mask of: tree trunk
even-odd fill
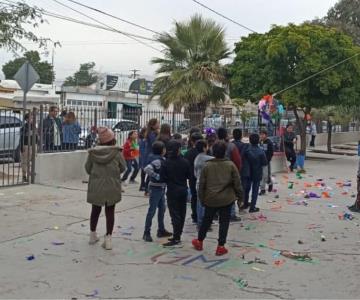
[[[298,112],[296,107],[294,107],[293,110],[296,118],[297,126],[299,130],[300,138],[301,142],[300,145],[300,149],[299,154],[305,156],[306,154],[306,145],[307,147],[306,138],[306,125],[305,120],[303,120],[299,117]],[[311,110],[310,108],[306,108],[304,112],[305,114],[309,114]]]
[[[327,126],[328,124],[327,132],[328,130],[327,143],[327,149],[328,153],[332,154],[332,128],[333,126],[330,120],[328,120]]]
[[[203,102],[199,103],[195,103],[189,104],[185,113],[185,118],[191,119],[190,120],[190,126],[193,127],[197,127],[201,129],[203,129],[203,122],[205,115],[207,104],[206,102]]]

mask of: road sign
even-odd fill
[[[26,94],[39,79],[40,77],[39,75],[32,66],[29,62],[25,62],[17,72],[14,77],[14,78],[24,92],[23,108],[26,109]]]
[[[29,62],[25,62],[15,75],[14,78],[20,86],[26,94],[39,79],[40,77],[38,73],[35,70]]]

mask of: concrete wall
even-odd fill
[[[62,182],[74,180],[87,180],[88,177],[86,173],[84,168],[87,156],[87,151],[76,151],[74,152],[48,153],[40,153],[37,155],[35,168],[36,172],[35,182],[41,184],[49,182]]]
[[[342,132],[332,133],[332,145],[348,143],[357,143],[360,139],[360,132],[356,131],[354,132]],[[315,141],[315,146],[326,146],[327,144],[327,140],[328,134],[326,133],[320,133],[322,134],[317,134]],[[298,144],[297,146],[299,150],[300,148],[300,137],[298,137]],[[311,136],[307,135],[307,145],[309,145],[310,137]]]

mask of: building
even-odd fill
[[[40,84],[36,83],[27,94],[27,108],[31,109],[35,107],[40,109],[40,105],[59,105],[60,96],[56,94],[55,86],[54,88],[52,85],[44,84]],[[22,90],[15,80],[0,80],[0,107],[23,108],[23,92]]]

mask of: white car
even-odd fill
[[[6,111],[2,111],[0,114],[0,157],[5,158],[12,158],[16,162],[20,162],[20,133],[22,125],[22,118],[20,114],[18,114]]]
[[[139,131],[140,127],[135,121],[123,119],[99,119],[97,122],[97,127],[106,127],[113,130],[115,134],[118,146],[122,146],[127,139],[130,132],[134,130]],[[91,133],[91,127],[87,130],[82,130],[81,137],[78,145],[83,147],[87,145],[86,147],[92,146],[96,142],[94,137],[93,141],[90,146],[88,142]]]

